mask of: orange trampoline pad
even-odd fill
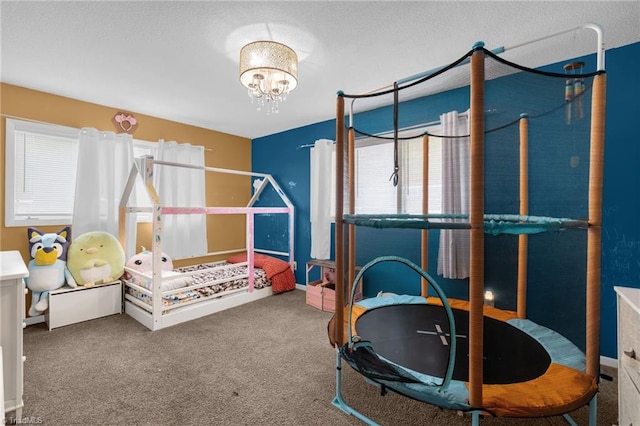
[[[507,417],[543,417],[564,414],[584,406],[591,400],[598,390],[598,385],[596,379],[582,372],[559,364],[551,363],[546,372],[535,379],[521,383],[493,385],[483,385],[483,409],[494,416]],[[517,318],[516,312],[503,310],[488,306],[484,306],[484,315],[502,321],[506,321]],[[469,301],[454,299],[449,299],[450,307],[460,309],[469,310]],[[441,299],[430,296],[427,300],[429,304],[442,305]]]
[[[544,375],[530,381],[512,384],[492,385],[483,385],[483,408],[494,416],[511,417],[544,417],[564,414],[584,406],[591,400],[598,390],[598,385],[595,378],[571,368],[557,364],[552,363]]]
[[[473,407],[484,411],[489,415],[499,417],[545,417],[565,414],[588,404],[598,391],[598,379],[576,369],[552,362],[544,373],[534,379],[518,383],[500,384],[485,384],[482,388],[483,402],[482,407]],[[484,306],[484,316],[505,322],[517,318],[516,312],[503,310],[488,306]],[[365,313],[368,309],[354,304],[352,312],[352,335],[357,335],[355,324],[358,318]],[[447,299],[452,309],[469,310],[469,301],[457,299]],[[344,314],[345,322],[344,326],[345,336],[348,336],[348,322],[349,308],[345,307]],[[441,299],[434,297],[427,297],[427,303],[433,305],[442,305]],[[464,382],[468,389],[469,383]]]

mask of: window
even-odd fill
[[[79,138],[79,130],[67,127],[8,119],[6,119],[5,209],[5,226],[71,225]]]
[[[422,136],[409,140],[401,140],[398,144],[398,154],[399,174],[398,185],[394,186],[391,178],[393,173],[394,165],[394,141],[372,138],[359,139],[356,144],[355,203],[357,214],[422,214]],[[442,209],[441,196],[441,178],[442,142],[441,138],[429,136],[429,213],[441,213]],[[410,134],[415,134],[417,130],[413,130]]]
[[[72,225],[72,221],[79,138],[79,129],[50,124],[30,122],[6,118],[5,196],[5,227],[20,226]],[[144,155],[156,155],[157,143],[138,140],[134,140],[134,157],[138,158]],[[135,195],[138,199],[137,206],[151,206],[151,202],[140,179],[136,183]],[[138,221],[151,221],[151,213],[138,213]]]

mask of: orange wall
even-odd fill
[[[6,84],[0,82],[0,137],[2,142],[0,148],[0,173],[1,177],[0,192],[0,251],[19,250],[26,264],[29,259],[26,227],[5,227],[5,118],[10,116],[20,119],[32,120],[78,128],[91,127],[104,131],[117,131],[112,122],[113,116],[118,112],[133,113],[138,121],[138,126],[133,135],[135,139],[150,141],[166,140],[205,146],[205,166],[250,171],[251,167],[251,140],[219,132],[110,107],[90,103]],[[208,172],[206,176],[207,206],[245,206],[250,198],[251,188],[251,179],[245,176],[229,175]],[[207,220],[209,252],[241,248],[245,245],[244,216],[233,216],[221,217],[209,216]],[[138,246],[151,247],[150,224],[140,224],[138,235]],[[41,231],[56,232],[61,226],[42,226]],[[188,262],[176,262],[176,266],[182,266]]]

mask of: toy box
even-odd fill
[[[333,261],[321,260],[312,260],[307,263],[306,302],[309,305],[327,312],[335,312],[335,299],[336,295],[335,288],[335,264]],[[320,267],[320,275],[321,279],[309,282],[309,271],[315,267]],[[362,280],[360,280],[357,286],[355,296],[355,301],[362,300]],[[350,296],[345,292],[345,305],[348,301]],[[361,268],[356,267],[356,272]]]

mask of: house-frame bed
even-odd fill
[[[488,103],[488,87],[497,87],[485,74],[488,58],[513,67],[512,63],[502,60],[479,43],[455,64],[415,76],[363,95],[338,94],[336,121],[337,183],[336,206],[336,313],[329,325],[329,340],[336,348],[336,389],[335,406],[369,424],[377,424],[347,404],[341,392],[341,364],[343,359],[370,382],[390,391],[445,408],[470,412],[475,426],[483,415],[509,417],[541,417],[561,415],[571,424],[576,425],[568,413],[589,405],[589,425],[596,425],[596,398],[599,378],[600,294],[605,91],[604,52],[601,29],[596,24],[588,24],[547,38],[585,28],[596,30],[598,38],[596,72],[578,76],[547,73],[546,77],[557,78],[560,86],[593,77],[585,92],[591,92],[588,100],[577,96],[567,100],[567,107],[584,114],[577,102],[591,102],[590,120],[582,124],[587,143],[581,152],[587,182],[571,188],[582,197],[579,216],[529,216],[530,145],[529,118],[525,109],[507,125],[490,129],[486,122],[486,111],[494,106]],[[355,127],[352,112],[345,114],[345,99],[351,100],[389,93],[394,95],[394,114],[397,114],[397,92],[413,84],[421,84],[464,63],[469,64],[470,169],[470,211],[464,215],[428,215],[428,173],[423,173],[422,215],[355,215],[354,180]],[[529,235],[546,235],[561,231],[565,236],[581,234],[586,244],[584,291],[585,295],[585,353],[568,339],[529,320],[526,313],[527,262],[533,258],[528,252]],[[469,300],[449,299],[427,271],[428,229],[453,229],[468,230],[470,238]],[[487,174],[485,163],[489,132],[506,128],[515,125],[516,158],[515,190],[517,214],[486,214]],[[517,237],[517,311],[508,311],[485,306],[485,234],[500,235],[511,234]],[[544,349],[540,352],[549,360],[534,376],[519,382],[500,379],[495,382],[487,381],[494,348],[490,347],[492,324],[498,324],[496,330],[508,330]],[[386,256],[372,260],[355,275],[355,227],[408,228],[421,230],[421,267],[401,258]],[[402,262],[422,275],[420,296],[377,297],[354,303],[353,283],[359,282],[366,270],[382,261]],[[443,359],[436,373],[425,372],[420,361],[409,367],[402,351],[413,346],[400,340],[417,341],[416,330],[408,321],[399,321],[401,311],[437,311],[437,332],[430,332],[435,342],[426,344],[412,355],[426,359],[445,346]],[[565,120],[561,107],[538,114],[536,132],[547,131],[546,127],[578,127],[575,114],[571,123],[568,108]],[[463,328],[469,352],[455,353],[459,327]],[[457,356],[464,362],[462,379],[455,379]],[[429,134],[423,136],[423,156],[428,157]],[[564,163],[563,170],[575,171],[578,167],[572,157],[571,167]],[[380,328],[393,327],[391,323],[398,325],[380,338]],[[535,70],[516,66],[527,74],[535,74]],[[549,150],[544,165],[552,169]],[[464,320],[463,327],[454,318],[454,312]],[[344,300],[344,288],[349,288],[350,299]],[[384,353],[385,346],[393,346],[394,353]],[[496,346],[509,346],[505,337]],[[438,298],[429,297],[429,290],[436,291]],[[502,138],[499,142],[505,146],[510,138]],[[345,115],[350,117],[349,127],[345,126]],[[364,316],[373,326],[361,323]],[[567,140],[554,140],[557,147]],[[503,363],[497,367],[503,370],[510,368]],[[536,142],[549,138],[537,136]],[[429,166],[425,158],[423,171]],[[560,188],[564,182],[555,182]]]
[[[147,274],[125,267],[127,278],[123,278],[125,312],[152,331],[178,324],[269,296],[274,293],[270,279],[286,276],[286,287],[295,286],[294,269],[294,207],[281,188],[270,174],[258,173],[211,167],[201,167],[185,164],[155,160],[152,156],[146,156],[133,164],[120,204],[120,224],[119,239],[127,253],[126,240],[127,232],[136,232],[126,228],[126,215],[142,212],[152,212],[152,271]],[[246,251],[246,255],[234,256],[234,262],[218,261],[178,269],[170,274],[163,273],[162,256],[162,227],[163,216],[177,214],[220,215],[244,215],[246,219],[246,248],[204,253],[203,256],[217,256]],[[245,207],[197,207],[163,206],[153,183],[154,167],[183,167],[203,170],[207,173],[218,173],[250,176],[258,179],[259,185]],[[287,229],[282,233],[288,235],[286,252],[254,247],[254,230],[255,220],[257,215],[284,215],[288,216]],[[141,207],[128,205],[137,179],[141,179],[152,203],[153,207]],[[275,191],[283,206],[265,207],[256,205],[261,193],[270,186]],[[258,265],[268,269],[264,272]]]

